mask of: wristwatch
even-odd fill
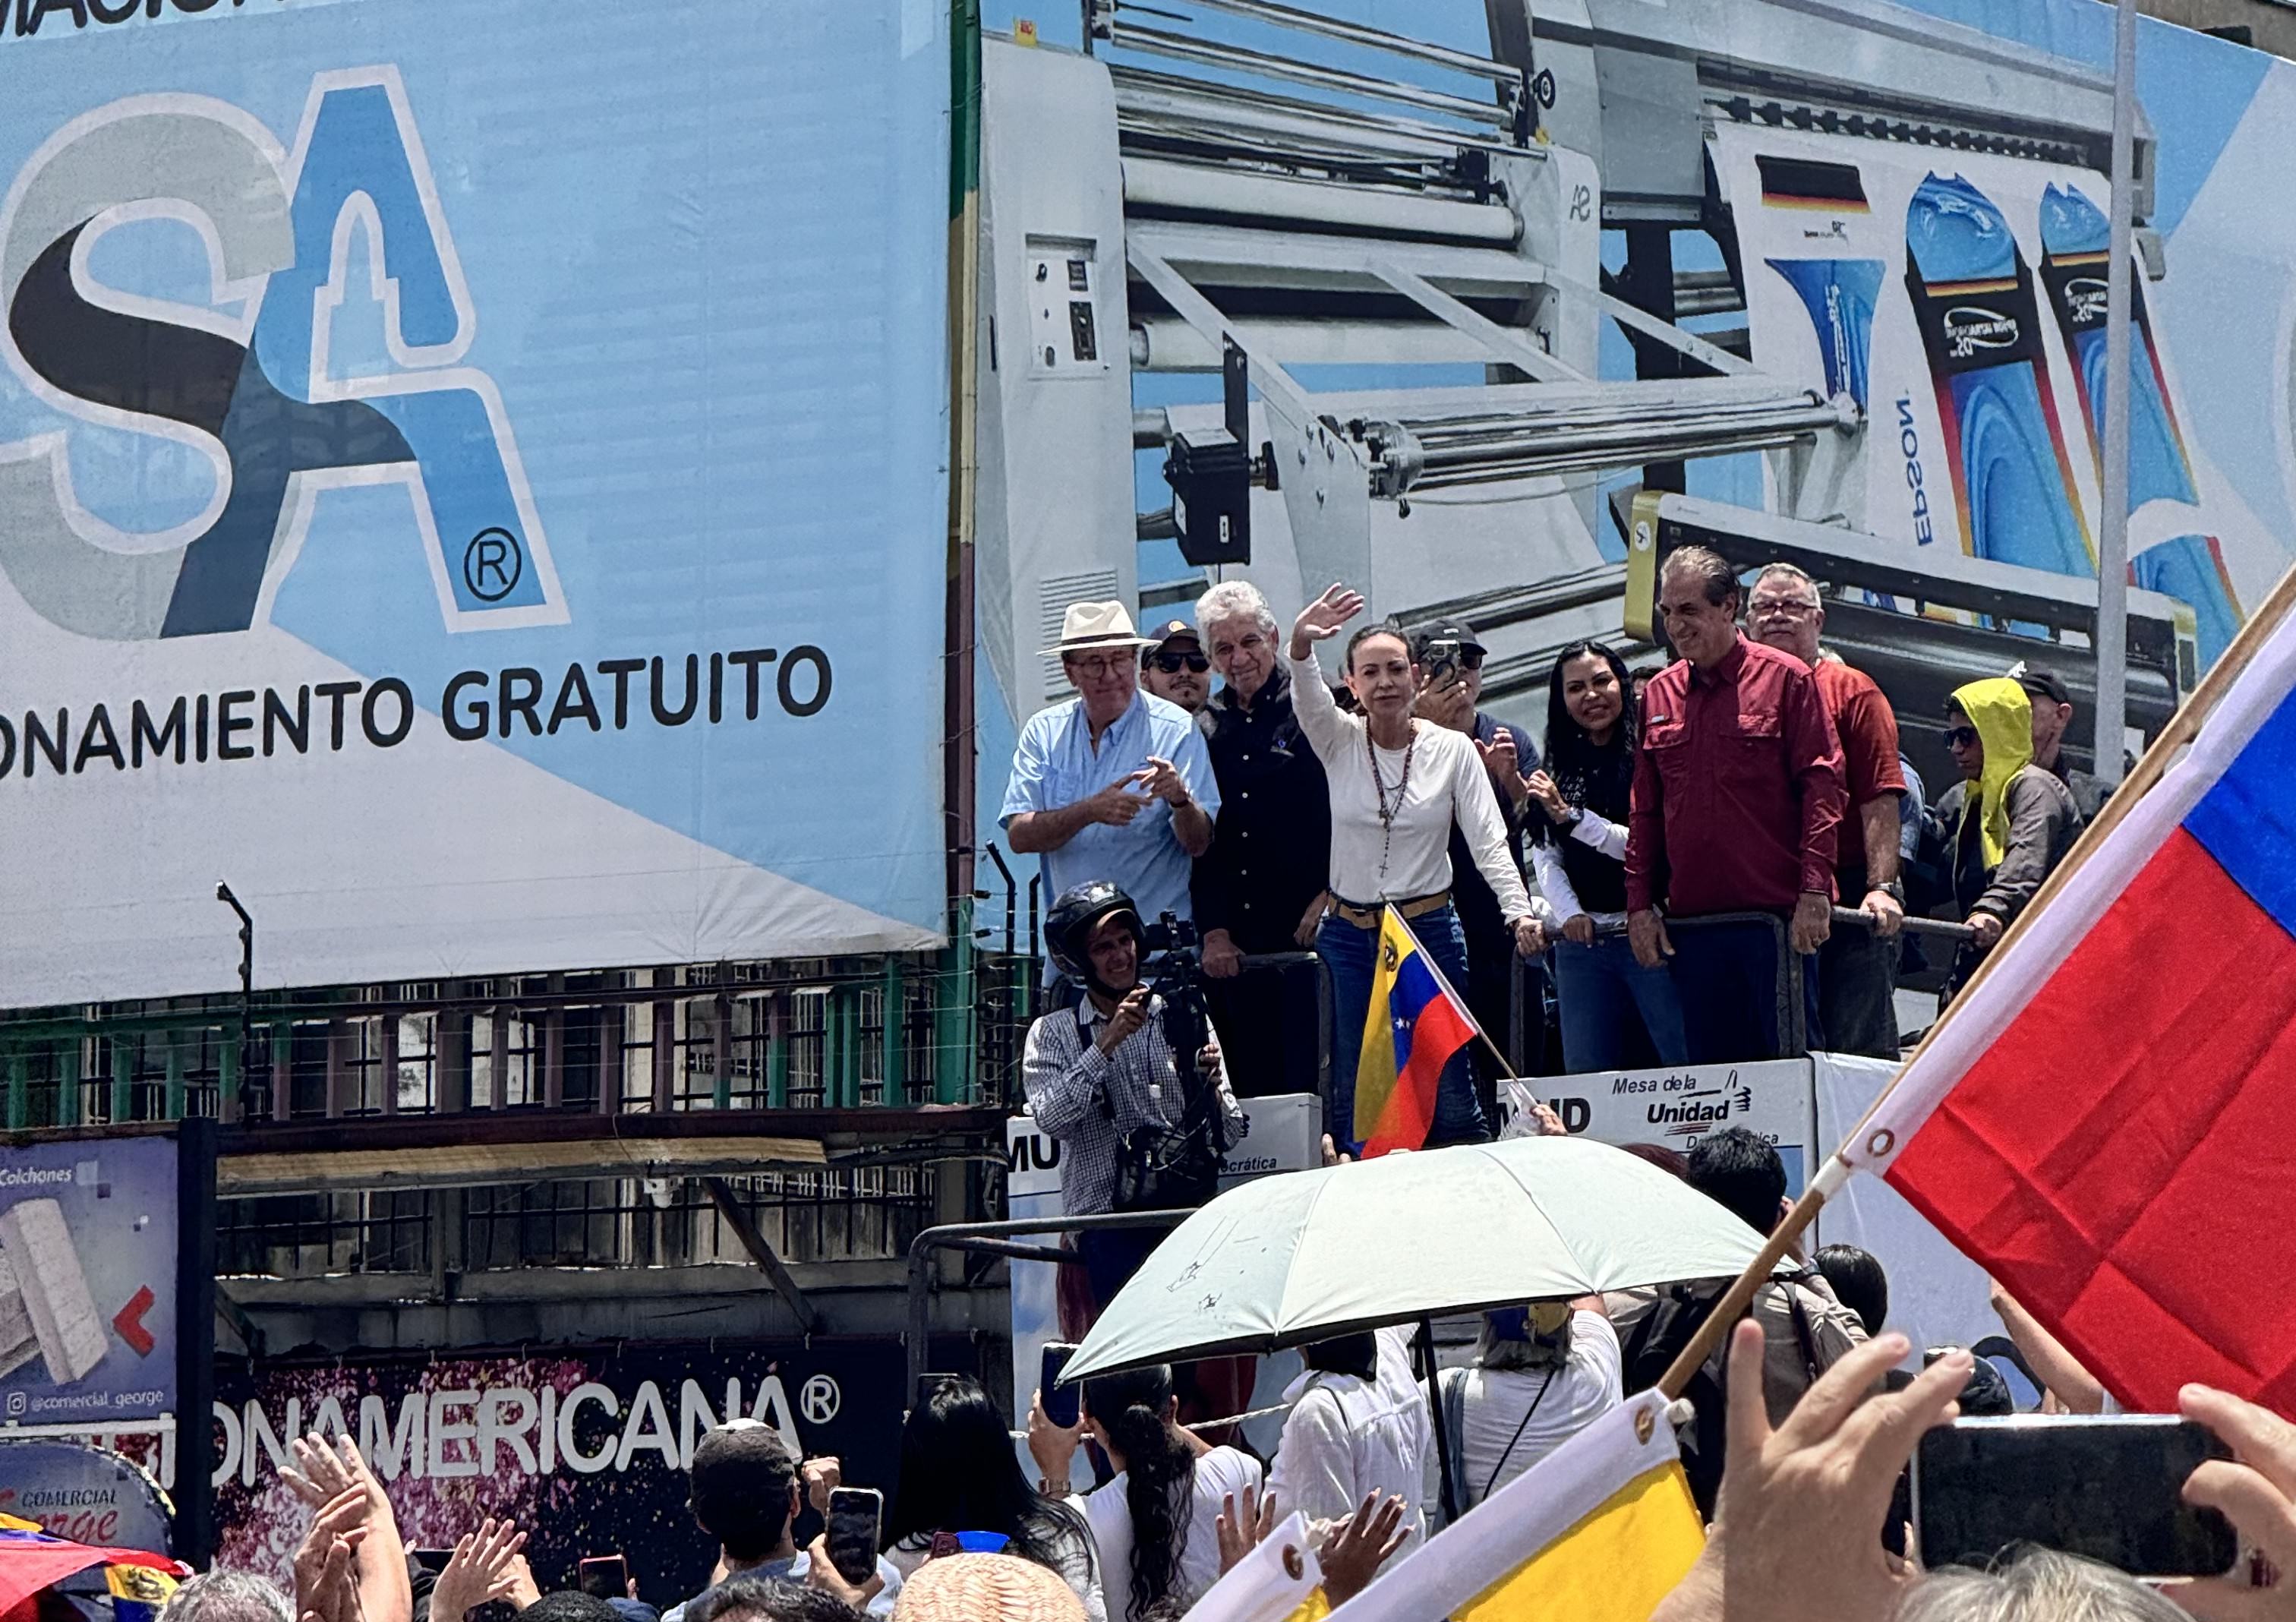
[[[1889,896],[1902,906],[1906,901],[1906,894],[1902,882],[1894,879],[1884,884],[1869,886],[1869,892],[1877,890]]]

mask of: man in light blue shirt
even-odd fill
[[[1144,643],[1121,603],[1080,602],[1068,608],[1057,651],[1078,696],[1037,713],[1022,726],[1000,816],[1013,852],[1040,855],[1048,899],[1091,880],[1111,880],[1133,897],[1143,920],[1152,923],[1166,911],[1189,920],[1191,863],[1210,847],[1220,800],[1203,737],[1185,710],[1138,690],[1138,654]]]

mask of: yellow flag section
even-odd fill
[[[1674,1431],[1665,1420],[1665,1399],[1655,1391],[1640,1394],[1606,1414],[1374,1581],[1361,1595],[1331,1613],[1334,1622],[1423,1622],[1448,1616],[1456,1622],[1530,1622],[1566,1617],[1572,1622],[1644,1622],[1693,1564],[1703,1544],[1703,1527],[1680,1469]]]
[[[1330,1612],[1320,1593],[1321,1569],[1308,1538],[1306,1520],[1296,1511],[1278,1525],[1268,1537],[1222,1577],[1188,1612],[1188,1622],[1318,1622]]]

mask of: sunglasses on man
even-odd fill
[[[1160,672],[1168,675],[1178,673],[1184,668],[1199,675],[1210,669],[1210,659],[1201,652],[1188,653],[1163,651],[1152,655],[1150,662]]]
[[[1973,726],[1961,725],[1948,728],[1944,733],[1944,741],[1949,749],[1966,749],[1974,747],[1980,742],[1980,734]]]

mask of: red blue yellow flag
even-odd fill
[[[1362,1042],[1354,1096],[1354,1118],[1365,1158],[1423,1146],[1433,1120],[1441,1076],[1447,1061],[1473,1039],[1478,1027],[1397,911],[1390,906],[1382,912],[1377,962]]]

